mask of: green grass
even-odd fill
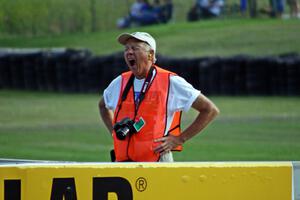
[[[300,53],[300,20],[262,19],[223,19],[219,20],[213,20],[191,23],[184,22],[130,29],[125,31],[130,32],[139,30],[149,32],[157,39],[158,53],[164,55],[177,57],[230,56],[238,54],[245,54],[257,56],[271,55],[275,55],[292,52]],[[105,31],[93,33],[80,33],[69,35],[37,37],[30,38],[26,37],[8,36],[4,36],[0,38],[0,47],[23,48],[53,48],[57,47],[86,48],[99,55],[104,55],[123,50],[123,47],[116,42],[116,37],[124,30],[114,30],[112,31]]]
[[[221,110],[221,114],[218,119],[199,136],[186,145],[187,154],[191,154],[196,151],[198,154],[194,160],[206,160],[204,161],[218,160],[299,160],[300,123],[300,111],[297,107],[299,104],[299,98],[273,97],[217,97],[213,99]],[[180,154],[177,159],[183,159]]]
[[[92,30],[92,24],[94,24],[96,29],[101,31],[116,30],[116,23],[118,19],[127,15],[129,8],[135,0],[128,0],[124,1],[116,0],[62,0],[16,0],[10,1],[4,0],[0,0],[0,34],[8,34],[33,36],[42,35],[59,35],[63,33],[88,32]],[[195,2],[195,0],[173,0],[174,9],[172,22],[182,22],[186,21],[186,15]],[[238,0],[226,0],[225,3],[223,18],[241,17],[238,6],[240,1]],[[258,6],[258,9],[270,6],[268,0],[261,0],[257,2]],[[258,16],[262,18],[267,16]],[[93,8],[93,12],[91,11],[91,7]],[[285,12],[289,12],[287,8]],[[151,4],[154,1],[150,0]]]
[[[11,157],[35,159],[73,160],[105,160],[109,156],[103,151],[110,148],[109,137],[101,126],[97,109],[97,102],[99,98],[97,95],[82,95],[35,93],[1,91],[0,98],[0,110],[1,114],[0,125],[0,147],[1,157]]]
[[[100,96],[96,94],[68,94],[12,91],[0,90],[0,157],[8,158],[81,161],[109,161],[109,151],[112,147],[112,141],[99,116],[97,105]],[[201,134],[187,142],[184,146],[184,151],[180,153],[175,153],[175,160],[180,161],[248,161],[273,160],[277,161],[288,160],[300,160],[300,97],[211,97],[221,110],[220,116]],[[191,121],[196,113],[193,111],[183,114],[183,126],[186,127]]]

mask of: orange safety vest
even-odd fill
[[[155,143],[154,139],[163,137],[165,132],[167,121],[167,106],[169,90],[170,76],[175,74],[173,73],[155,66],[156,74],[149,87],[142,102],[141,102],[135,118],[136,121],[141,117],[144,119],[145,123],[144,127],[137,133],[131,134],[124,139],[126,140],[119,140],[116,136],[115,130],[113,132],[114,146],[116,161],[125,161],[148,162],[159,161],[160,155],[153,150],[160,143]],[[122,101],[122,95],[127,84],[133,72],[130,71],[122,74],[121,92],[120,92],[118,105],[114,114],[114,121],[113,125],[126,117],[133,119],[135,114],[135,103],[133,86],[130,87],[126,100]],[[175,113],[170,129],[168,130],[168,134],[179,135],[180,133],[180,126],[181,112],[179,111]],[[182,150],[182,146],[179,146],[173,150]]]

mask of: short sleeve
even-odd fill
[[[169,93],[168,108],[168,112],[173,113],[171,112],[179,111],[183,111],[187,112],[189,110],[193,103],[200,94],[200,91],[196,89],[189,83],[183,78],[179,76],[171,76],[170,79],[170,88]]]
[[[106,108],[113,110],[117,107],[117,104],[119,99],[121,84],[121,75],[118,76],[118,77],[114,79],[104,91],[103,94],[103,96]]]

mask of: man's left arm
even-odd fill
[[[178,136],[169,135],[165,137],[164,137],[154,140],[156,142],[162,142],[161,144],[157,146],[154,150],[155,152],[163,154],[168,152],[179,145],[181,145],[202,131],[219,113],[219,109],[217,107],[212,101],[202,94],[200,94],[195,100],[192,105],[192,107],[198,111],[199,113],[193,122]]]

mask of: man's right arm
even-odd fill
[[[102,97],[98,104],[100,115],[102,119],[110,134],[112,134],[113,128],[113,124],[112,126],[113,120],[113,111],[107,108],[106,108],[104,100],[104,98]]]
[[[99,109],[100,115],[102,119],[110,134],[112,133],[113,129],[114,110],[116,107],[118,102],[121,84],[121,75],[118,76],[118,77],[114,79],[104,91],[103,93],[103,97],[100,100],[98,105]]]

